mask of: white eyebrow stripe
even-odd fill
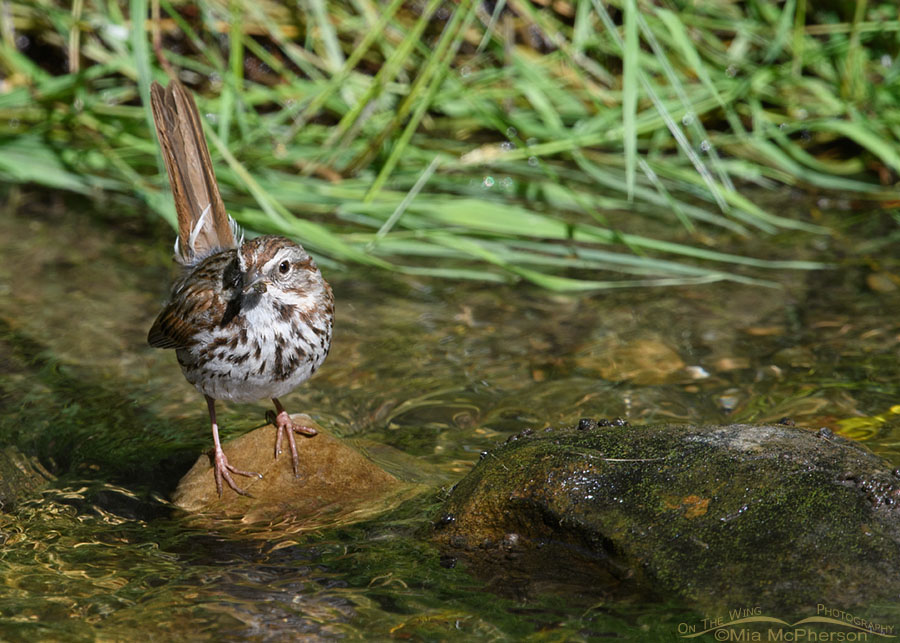
[[[290,248],[285,248],[281,250],[271,259],[263,266],[262,272],[267,273],[277,264],[286,258],[286,255],[290,255]]]

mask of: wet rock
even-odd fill
[[[53,477],[36,459],[23,454],[13,447],[10,446],[0,450],[0,510],[10,511],[17,501],[45,486]]]
[[[203,454],[180,482],[173,496],[174,504],[185,511],[215,518],[237,518],[243,523],[299,523],[311,527],[353,521],[368,517],[389,507],[409,487],[382,469],[354,448],[325,432],[306,416],[296,415],[300,421],[319,430],[319,434],[312,438],[297,437],[300,478],[294,477],[289,450],[273,458],[275,428],[271,425],[262,427],[222,445],[230,463],[237,468],[262,473],[263,479],[235,476],[235,482],[252,496],[240,496],[225,485],[221,499],[216,492],[212,463],[209,454]]]
[[[624,342],[618,337],[607,337],[592,345],[587,353],[576,359],[576,365],[580,368],[596,371],[605,379],[611,381],[628,381],[642,385],[654,385],[663,383],[671,376],[686,366],[675,350],[668,346],[662,338],[653,334]]]
[[[897,275],[886,272],[874,272],[866,275],[866,284],[869,289],[877,293],[895,293],[900,287],[900,279]]]
[[[459,559],[498,590],[523,595],[538,591],[676,598],[709,608],[748,604],[786,608],[826,603],[847,606],[900,595],[900,482],[889,465],[860,445],[827,432],[814,432],[786,425],[760,425],[641,427],[591,425],[583,420],[578,428],[534,433],[496,448],[455,486],[432,528],[445,558]]]

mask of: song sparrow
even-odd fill
[[[148,333],[150,346],[174,349],[186,379],[205,395],[213,433],[215,478],[218,495],[222,495],[222,478],[238,494],[249,495],[235,484],[231,474],[262,477],[257,473],[239,470],[229,463],[221,447],[215,413],[215,400],[251,401],[265,397],[272,398],[276,411],[275,458],[280,453],[283,436],[289,439],[294,475],[298,475],[299,462],[294,432],[313,437],[317,430],[294,423],[278,400],[313,375],[326,358],[330,348],[333,318],[333,294],[314,261],[301,246],[283,237],[268,235],[245,242],[234,221],[226,212],[216,182],[195,101],[181,84],[173,80],[166,89],[154,82],[151,88],[151,104],[157,132],[174,195],[179,227],[174,259],[183,266],[183,274],[174,282],[169,299]]]

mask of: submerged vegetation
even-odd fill
[[[146,106],[150,81],[166,82],[167,66],[197,93],[225,202],[236,219],[249,230],[297,237],[326,263],[361,263],[406,273],[494,281],[524,279],[553,290],[584,290],[644,284],[659,285],[727,280],[764,283],[769,269],[819,267],[817,263],[752,257],[714,249],[715,243],[782,231],[827,232],[815,221],[774,211],[746,196],[756,186],[837,192],[870,208],[896,209],[900,150],[900,20],[895,2],[615,0],[416,0],[280,3],[263,0],[183,2],[29,2],[10,0],[0,6],[0,179],[7,183],[31,183],[112,200],[129,213],[140,203],[171,221],[175,217]],[[154,37],[164,61],[154,55]]]

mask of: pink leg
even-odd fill
[[[301,425],[294,423],[277,398],[272,398],[274,404],[276,408],[277,414],[274,421],[276,428],[275,459],[281,451],[282,440],[285,434],[287,435],[289,444],[291,451],[293,470],[295,477],[299,477],[299,459],[294,434],[295,432],[310,437],[317,435],[317,429]]]
[[[227,459],[221,447],[215,413],[215,400],[206,396],[212,427],[214,442],[214,458],[215,478],[216,486],[219,497],[221,497],[223,490],[222,479],[224,479],[232,490],[241,495],[249,496],[251,495],[236,485],[232,478],[231,473],[244,476],[262,478],[262,475],[258,473],[239,470],[228,463]]]

